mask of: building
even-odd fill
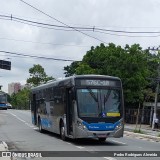
[[[12,83],[8,84],[8,94],[11,95],[14,93],[18,93],[19,90],[21,90],[21,84],[18,82],[14,82],[16,83]]]

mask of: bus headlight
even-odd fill
[[[122,128],[122,122],[120,122],[116,127],[115,129],[117,130],[121,128]]]
[[[83,129],[86,129],[86,126],[81,122],[77,121],[78,128],[79,127]]]

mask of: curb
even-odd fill
[[[0,151],[4,152],[2,151],[6,152],[5,151],[7,152],[8,151],[8,147],[6,143],[4,141],[0,141]],[[11,158],[7,157],[0,157],[0,160],[11,160]]]
[[[160,137],[148,135],[137,133],[126,131],[123,132],[127,135],[131,135],[135,137],[139,136],[145,138],[151,139],[157,141],[155,142],[160,142]]]
[[[0,151],[8,151],[8,147],[6,143],[4,141],[0,141]]]

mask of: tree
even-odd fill
[[[68,77],[74,75],[76,71],[77,66],[78,67],[80,62],[72,62],[71,65],[64,67],[65,73],[64,71],[65,77]]]
[[[95,74],[96,72],[96,70],[92,68],[87,64],[83,63],[81,63],[76,69],[76,74],[80,75],[85,74]]]
[[[17,93],[15,95],[15,93],[11,95],[11,104],[15,107],[13,108],[22,109],[29,109],[29,101],[30,89],[26,88],[23,89]]]
[[[11,100],[11,97],[8,93],[7,95],[7,100],[10,104]]]
[[[38,65],[35,65],[31,68],[29,70],[30,76],[31,77],[27,79],[27,83],[28,83],[32,86],[37,86],[41,84],[45,83],[50,80],[53,80],[54,78],[52,76],[50,77],[47,76],[45,72],[43,67],[41,65],[37,64]]]
[[[84,55],[82,62],[79,64],[77,68],[74,68],[75,73],[73,74],[97,74],[115,76],[120,77],[122,80],[124,90],[125,102],[130,103],[142,103],[144,99],[145,90],[148,85],[148,81],[147,77],[149,77],[151,71],[148,65],[148,61],[147,57],[146,52],[143,51],[139,44],[130,45],[132,46],[127,45],[123,48],[112,43],[111,43],[107,46],[103,45],[105,44],[100,44],[100,46],[95,47],[91,47],[91,50],[87,51],[86,55]]]

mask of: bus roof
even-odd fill
[[[92,78],[96,79],[100,79],[98,78],[103,79],[117,80],[120,81],[120,78],[111,76],[101,75],[93,75],[89,74],[87,75],[76,75],[64,78],[65,79],[57,80],[52,80],[48,82],[45,84],[40,85],[36,87],[34,87],[30,90],[34,91],[48,87],[57,86],[61,86],[62,84],[67,86],[67,85],[69,86],[74,85],[74,79],[88,79],[86,78],[90,79]]]
[[[0,91],[0,95],[1,95],[8,94],[2,91]]]

